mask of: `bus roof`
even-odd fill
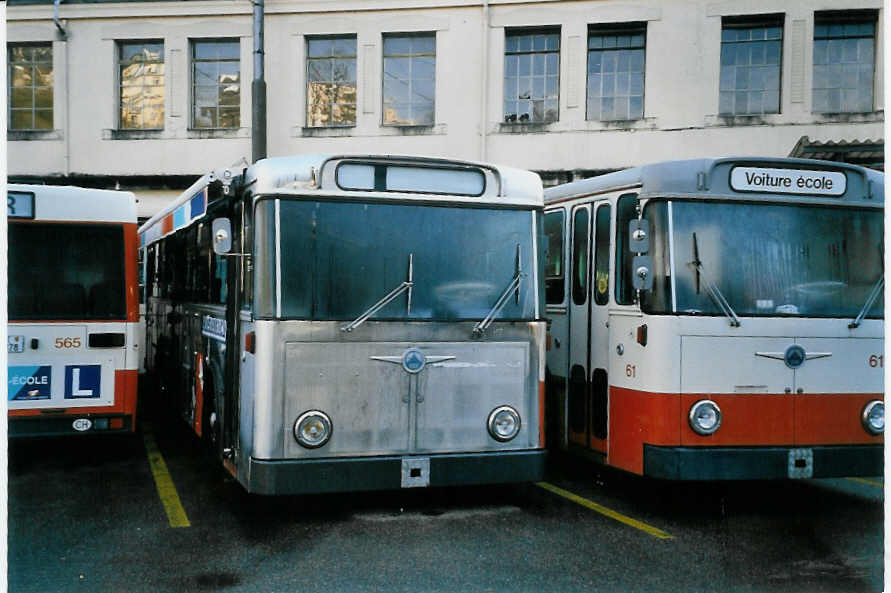
[[[139,229],[142,245],[149,244],[205,216],[208,203],[208,185],[219,180],[225,186],[240,184],[254,195],[348,195],[354,199],[360,197],[377,200],[388,200],[503,205],[534,208],[543,206],[543,192],[540,176],[530,171],[484,163],[439,158],[381,154],[320,154],[265,158],[249,166],[245,164],[215,170],[203,176]],[[404,173],[409,172],[408,186],[395,188],[381,188],[386,182],[378,169],[385,169],[389,167]],[[343,189],[338,171],[341,165],[353,166],[351,181],[357,181],[353,188]],[[467,187],[478,187],[480,191],[468,190]],[[370,183],[363,187],[364,180]]]
[[[723,157],[699,159],[666,161],[620,171],[552,187],[545,190],[545,204],[549,205],[575,198],[627,188],[637,190],[641,197],[726,197],[817,202],[823,203],[854,202],[882,205],[884,194],[884,173],[845,163],[802,159],[759,157]],[[783,178],[786,172],[817,180],[819,186],[821,176],[828,179],[829,189],[796,189],[797,177]],[[783,189],[775,190],[770,187],[771,183],[778,184]],[[738,169],[738,176],[734,176],[734,169]],[[838,175],[845,177],[843,183]]]
[[[132,192],[63,186],[24,184],[8,184],[8,218],[13,219],[27,219],[53,221],[98,222],[137,223],[136,199]],[[14,202],[21,200],[18,213],[10,212]]]

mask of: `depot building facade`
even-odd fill
[[[800,156],[842,160],[879,168],[883,160],[883,5],[881,0],[698,0],[544,0],[519,2],[515,0],[265,0],[265,79],[267,87],[267,154],[378,152],[440,156],[487,161],[539,171],[547,185],[665,159],[731,155]],[[10,179],[129,189],[138,193],[140,217],[148,217],[202,173],[251,159],[252,4],[246,0],[138,1],[62,0],[57,7],[49,0],[10,0],[7,7],[8,169]]]

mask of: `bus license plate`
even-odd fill
[[[21,335],[8,335],[8,353],[23,353],[24,351],[25,337]]]

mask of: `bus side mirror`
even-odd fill
[[[632,263],[632,282],[634,290],[646,291],[651,290],[653,285],[652,272],[652,261],[650,256],[641,255],[633,258]]]
[[[218,218],[213,220],[212,225],[212,229],[213,247],[214,253],[220,255],[229,253],[232,247],[231,228],[231,224],[229,218]]]
[[[633,219],[629,221],[629,251],[636,253],[647,253],[649,250],[649,227],[647,219]]]

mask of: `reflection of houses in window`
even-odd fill
[[[307,127],[353,126],[356,122],[357,88],[356,59],[356,36],[307,38]]]
[[[9,130],[49,130],[53,128],[53,78],[52,45],[12,44],[8,47],[9,96]]]
[[[121,129],[162,129],[164,125],[164,77],[163,42],[118,42],[120,126]]]

